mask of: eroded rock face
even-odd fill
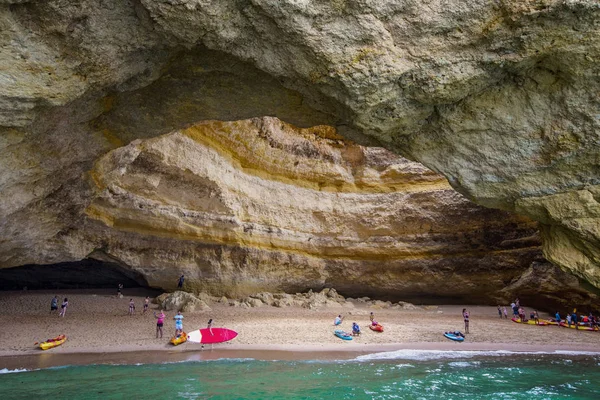
[[[43,256],[75,236],[57,220],[73,218],[88,205],[89,187],[80,179],[98,157],[137,138],[155,137],[205,119],[234,120],[273,114],[303,127],[329,123],[345,136],[371,144],[377,144],[414,159],[445,175],[453,186],[479,204],[517,212],[541,222],[545,256],[600,287],[600,241],[598,211],[600,106],[599,102],[600,6],[596,0],[413,1],[377,2],[344,0],[331,2],[271,0],[202,2],[193,0],[78,2],[56,0],[47,2],[9,1],[0,5],[0,68],[0,124],[4,127],[0,141],[2,175],[0,201],[0,228],[7,239],[0,242],[3,265],[18,265]],[[67,253],[54,252],[54,262],[65,261],[76,246],[84,257],[90,248],[76,239]],[[30,249],[30,235],[21,231],[35,229],[40,248]]]
[[[380,148],[366,148],[345,140],[330,127],[296,128],[275,118],[266,117],[232,122],[209,121],[151,139],[136,140],[99,158],[76,185],[59,188],[57,198],[81,198],[77,212],[73,203],[58,204],[51,195],[34,208],[55,216],[46,232],[58,232],[46,238],[36,229],[19,231],[19,239],[5,243],[6,267],[12,262],[46,263],[58,257],[75,260],[84,257],[119,263],[142,275],[152,287],[174,288],[181,273],[185,273],[187,290],[237,297],[264,291],[302,291],[335,285],[342,293],[394,299],[466,299],[470,301],[489,301],[503,295],[501,289],[541,256],[536,223],[528,219],[476,206],[451,189],[446,180],[417,163],[410,162]],[[24,214],[14,213],[12,218],[14,231]]]

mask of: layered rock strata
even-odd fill
[[[301,291],[334,285],[344,293],[399,299],[420,297],[488,299],[540,256],[536,225],[532,221],[475,206],[450,188],[445,179],[420,166],[378,148],[365,148],[344,140],[329,126],[299,129],[272,117],[227,123],[211,121],[153,139],[137,141],[114,150],[98,160],[88,176],[95,192],[85,211],[87,225],[81,236],[106,258],[119,260],[144,275],[151,286],[172,288],[180,271],[185,273],[187,289],[220,295],[239,296],[262,291]]]
[[[600,233],[598,215],[600,105],[598,101],[600,45],[600,5],[594,0],[413,1],[371,2],[348,0],[330,2],[273,0],[203,2],[194,0],[80,1],[55,0],[43,2],[7,0],[0,5],[0,110],[1,140],[0,249],[3,265],[17,265],[47,256],[56,243],[73,237],[70,231],[56,228],[86,205],[89,194],[79,177],[97,157],[138,137],[155,137],[204,119],[239,119],[272,114],[302,126],[330,123],[344,135],[366,143],[377,144],[417,160],[446,176],[453,187],[480,204],[520,213],[540,221],[546,257],[600,287]],[[34,249],[27,230],[38,229]],[[69,255],[56,252],[53,262],[65,261]],[[81,186],[65,195],[64,187]],[[80,256],[88,250],[81,245]]]

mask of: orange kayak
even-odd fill
[[[176,346],[187,341],[187,335],[184,331],[180,336],[174,337],[170,340],[170,343]]]
[[[64,343],[67,339],[67,338],[64,334],[56,337],[52,339],[48,339],[47,341],[43,342],[39,345],[42,350],[45,350],[53,348],[58,346]]]

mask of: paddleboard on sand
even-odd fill
[[[189,332],[188,332],[187,336],[187,340],[190,342],[205,344],[213,344],[225,342],[229,341],[235,338],[239,334],[232,330],[225,328],[213,328],[209,329],[205,328]]]

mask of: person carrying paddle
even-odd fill
[[[465,327],[465,334],[468,334],[469,332],[469,312],[468,312],[465,307],[462,311]]]

